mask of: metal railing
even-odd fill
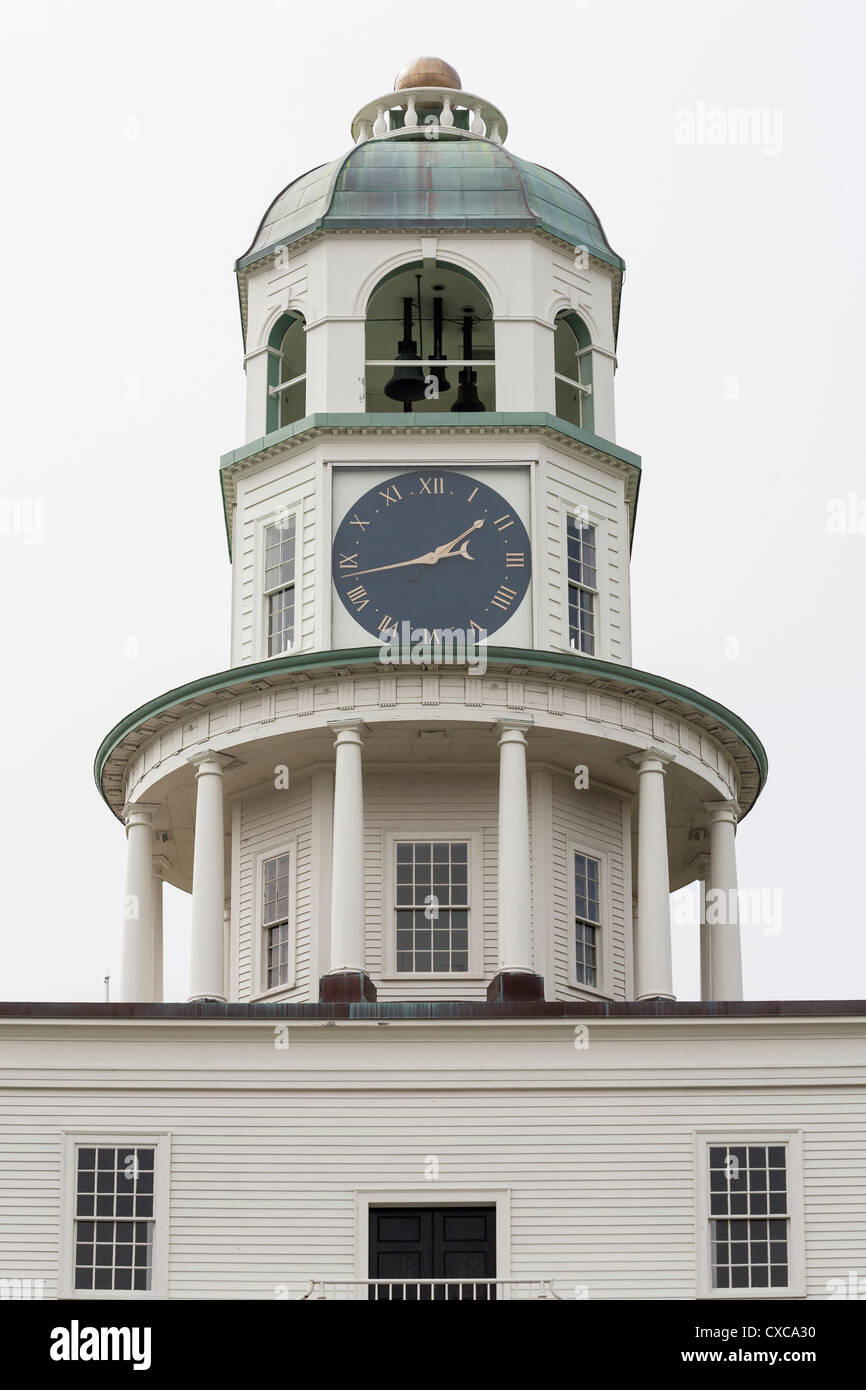
[[[524,1279],[468,1279],[425,1278],[400,1280],[388,1279],[311,1279],[309,1288],[298,1300],[429,1301],[527,1301],[537,1299],[563,1301],[553,1288],[553,1281],[548,1278]]]

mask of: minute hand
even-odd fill
[[[457,544],[485,523],[483,518],[476,521],[472,526],[452,540],[439,546],[434,550],[408,560],[361,570],[352,570],[346,575],[351,577],[420,564],[436,564],[440,559],[460,557],[470,559],[474,558],[466,552],[465,545],[458,551],[453,550]]]

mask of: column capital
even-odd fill
[[[152,828],[153,818],[161,808],[160,803],[128,802],[123,807],[121,815],[124,825],[128,828],[133,824],[142,824]]]
[[[740,808],[737,800],[720,800],[702,802],[702,807],[708,814],[710,824],[716,822],[737,824]]]
[[[535,721],[530,717],[522,716],[503,716],[493,727],[493,732],[500,735],[500,744],[504,741],[515,743],[526,743],[526,735],[533,726]]]
[[[657,771],[666,772],[667,766],[675,760],[673,755],[665,752],[655,746],[651,746],[626,755],[625,761],[637,769],[640,774],[646,771]]]
[[[369,726],[360,718],[355,716],[339,717],[327,720],[327,727],[336,735],[335,746],[348,743],[363,744],[363,740],[370,732]]]
[[[221,775],[228,768],[235,764],[237,760],[232,757],[211,748],[205,748],[185,755],[188,763],[195,767],[197,779],[202,773]]]

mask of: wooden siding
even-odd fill
[[[577,792],[571,779],[557,775],[553,779],[553,834],[552,838],[553,918],[552,924],[555,998],[568,998],[587,993],[575,987],[571,964],[570,935],[573,929],[570,908],[570,877],[569,846],[574,844],[583,849],[606,857],[607,867],[603,930],[610,933],[609,949],[605,952],[611,978],[600,986],[602,992],[618,999],[627,998],[627,963],[630,946],[627,936],[631,931],[631,904],[625,901],[622,801],[615,795],[589,788]]]
[[[761,1036],[729,1038],[710,1021],[683,1029],[604,1025],[585,1054],[573,1050],[570,1027],[476,1029],[352,1026],[293,1028],[289,1051],[275,1052],[271,1024],[236,1031],[202,1023],[182,1035],[134,1024],[95,1041],[70,1024],[48,1044],[32,1021],[25,1026],[27,1041],[3,1043],[4,1085],[0,1098],[0,1277],[44,1279],[46,1297],[56,1295],[62,1201],[62,1130],[171,1132],[169,1295],[174,1298],[272,1298],[280,1285],[297,1297],[310,1279],[357,1276],[356,1193],[399,1189],[407,1201],[432,1202],[444,1190],[510,1193],[510,1275],[554,1277],[566,1297],[580,1284],[597,1298],[693,1298],[696,1286],[695,1129],[739,1135],[744,1127],[803,1133],[806,1268],[809,1297],[826,1298],[827,1280],[866,1267],[866,1105],[861,1034],[821,1039],[822,1023],[801,1025],[792,1040],[774,1023]],[[429,1155],[439,1159],[438,1181],[424,1180]]]
[[[382,999],[486,999],[486,985],[496,972],[498,961],[498,772],[494,769],[469,775],[430,765],[413,772],[365,770],[365,914],[368,969]],[[399,979],[383,979],[386,951],[384,933],[391,928],[384,920],[386,889],[383,879],[386,834],[406,826],[419,831],[428,825],[440,836],[452,833],[449,827],[481,833],[481,901],[473,903],[470,911],[471,931],[482,930],[483,980],[454,976],[439,980],[401,975]]]
[[[538,647],[568,648],[567,573],[564,546],[565,517],[581,506],[588,510],[588,520],[598,528],[598,585],[596,649],[594,655],[602,659],[630,663],[629,586],[629,534],[622,479],[595,464],[550,454],[543,466],[541,493],[542,526],[536,552],[534,582],[544,584],[542,630]]]
[[[237,665],[267,659],[262,592],[262,566],[263,524],[285,508],[296,516],[297,577],[295,599],[295,633],[294,650],[308,650],[317,645],[316,582],[317,547],[316,530],[317,503],[316,490],[317,471],[315,461],[308,455],[267,468],[251,475],[239,489],[237,542],[233,563],[236,590],[234,610],[233,660]]]
[[[261,909],[257,899],[257,864],[260,856],[270,850],[275,853],[291,841],[296,855],[294,876],[296,889],[295,896],[296,951],[294,986],[278,995],[287,999],[318,997],[318,981],[311,980],[311,938],[313,924],[311,820],[312,802],[310,781],[306,780],[286,790],[270,792],[242,802],[240,820],[240,842],[238,854],[239,880],[237,898],[237,923],[232,925],[237,937],[231,959],[237,960],[237,980],[232,982],[231,998],[243,999],[260,996],[262,985],[254,979],[256,954],[254,934],[260,929]]]

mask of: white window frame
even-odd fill
[[[751,1128],[732,1124],[728,1129],[694,1130],[694,1156],[697,1243],[696,1298],[716,1300],[788,1299],[806,1297],[802,1131],[798,1129]],[[789,1284],[785,1287],[751,1288],[717,1288],[713,1286],[711,1262],[709,1152],[711,1146],[739,1146],[748,1145],[785,1145],[789,1226],[788,1259]]]
[[[578,390],[579,396],[580,408],[579,412],[580,418],[577,424],[577,428],[586,428],[583,408],[586,398],[592,395],[592,385],[582,382],[582,358],[593,351],[592,343],[583,348],[580,347],[577,336],[568,320],[568,311],[559,310],[554,316],[553,327],[555,336],[557,322],[562,318],[574,337],[578,348],[575,354],[578,376],[573,378],[554,370],[554,381],[560,381]]]
[[[265,590],[265,557],[267,528],[279,524],[280,520],[293,520],[295,528],[295,560],[293,577],[295,626],[292,653],[299,651],[301,578],[302,520],[302,507],[299,502],[292,506],[280,505],[275,507],[266,515],[257,519],[255,540],[256,556],[256,584],[258,619],[257,645],[260,660],[278,659],[268,653],[268,599],[270,595]]]
[[[62,1142],[61,1169],[62,1210],[59,1262],[59,1294],[60,1298],[108,1300],[141,1300],[164,1299],[168,1296],[170,1183],[170,1130],[118,1130],[101,1127],[61,1130]],[[77,1289],[74,1285],[77,1149],[81,1147],[127,1147],[151,1147],[155,1150],[154,1169],[154,1216],[151,1290],[134,1290]]]
[[[610,854],[570,838],[567,842],[568,906],[568,966],[569,972],[568,983],[570,990],[593,997],[613,998],[612,950],[610,916]],[[599,983],[595,986],[577,981],[577,962],[575,925],[576,919],[576,899],[574,877],[574,857],[577,853],[599,862],[600,920],[598,925],[597,970]]]
[[[405,1188],[394,1186],[380,1188],[366,1187],[355,1189],[355,1223],[356,1279],[367,1280],[369,1268],[369,1213],[371,1207],[425,1207],[491,1206],[495,1208],[496,1254],[496,1278],[501,1280],[511,1278],[511,1189],[507,1187],[478,1187],[441,1188],[437,1182],[426,1181],[409,1184]],[[423,1166],[429,1156],[423,1156],[418,1162]]]
[[[257,988],[253,999],[266,999],[279,996],[295,988],[297,983],[297,840],[297,835],[287,838],[283,837],[258,850],[254,857],[255,910],[253,914],[254,946],[253,975]],[[289,885],[288,982],[269,987],[266,983],[267,970],[266,929],[264,922],[264,862],[284,854],[289,855]]]
[[[580,500],[562,498],[560,537],[562,600],[562,649],[589,660],[604,659],[608,648],[606,614],[601,596],[608,594],[607,575],[607,518]],[[577,506],[586,508],[586,523],[595,528],[597,557],[595,590],[585,590],[594,593],[594,621],[595,649],[592,654],[580,651],[570,645],[568,549],[567,542],[569,517],[574,517]]]
[[[483,864],[483,832],[481,828],[428,823],[421,826],[417,825],[385,829],[383,837],[383,968],[382,979],[400,981],[448,980],[477,982],[484,980],[483,963],[484,929]],[[468,842],[469,959],[467,972],[398,972],[396,966],[396,843],[406,841],[464,841]]]

